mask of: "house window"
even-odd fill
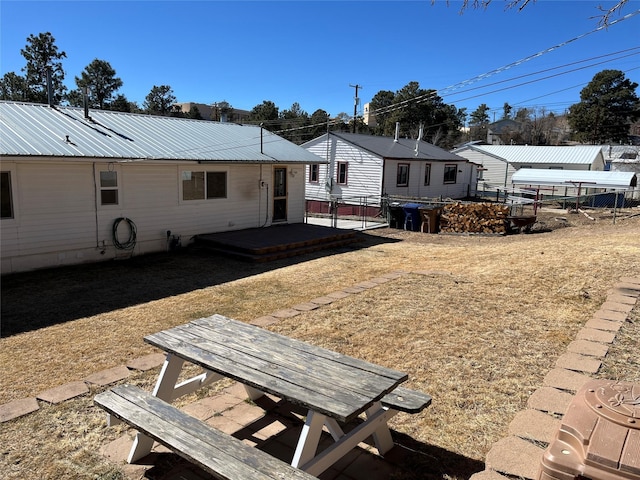
[[[0,172],[0,179],[1,201],[1,218],[13,218],[14,214],[13,209],[12,193],[11,178],[11,172]]]
[[[227,194],[227,172],[221,172],[187,171],[182,171],[182,178],[183,200],[198,200],[222,198],[226,198]]]
[[[100,191],[101,205],[118,205],[118,186],[117,171],[100,171]]]
[[[309,182],[312,183],[318,183],[319,179],[319,164],[312,164],[310,165],[309,174]]]
[[[457,165],[453,164],[447,164],[444,168],[444,182],[445,184],[452,183],[456,183],[457,173]]]
[[[400,163],[397,167],[397,187],[404,187],[408,186],[409,170],[409,164]]]
[[[426,186],[430,185],[431,165],[431,164],[426,163],[428,164],[425,164],[424,183],[424,186]]]
[[[337,184],[344,185],[348,184],[347,183],[347,176],[348,164],[345,162],[338,162],[337,167]]]

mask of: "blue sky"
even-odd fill
[[[461,2],[440,0],[390,1],[204,1],[62,1],[0,0],[0,75],[13,70],[19,74],[26,61],[19,53],[29,35],[50,31],[59,49],[68,55],[63,61],[67,87],[75,88],[74,78],[95,58],[108,61],[125,84],[118,92],[141,105],[153,85],[170,85],[179,102],[211,103],[224,100],[237,108],[249,110],[268,99],[284,111],[296,102],[310,114],[321,108],[333,115],[344,112],[352,115],[356,83],[362,105],[381,90],[397,91],[411,81],[417,81],[423,89],[437,89],[445,102],[470,112],[485,102],[500,119],[504,102],[516,107],[543,107],[558,112],[579,101],[579,92],[601,69],[621,69],[630,80],[640,83],[640,13],[640,0],[631,0],[614,20],[631,15],[606,29],[598,30],[597,7],[614,5],[614,0],[539,0],[521,10],[505,10],[506,0],[495,0],[484,10],[470,8],[460,15]]]

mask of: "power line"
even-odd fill
[[[446,91],[455,90],[502,72],[536,58],[574,42],[591,34],[609,27],[640,14],[639,9],[611,22],[607,25],[600,26],[595,29],[580,35],[524,58],[488,72],[449,86],[442,89],[441,91],[433,90],[422,96],[416,97],[411,100],[417,103],[434,97],[441,93],[442,96],[446,95]],[[370,113],[381,114],[392,112],[403,107],[411,101],[406,100],[401,102],[384,107]]]

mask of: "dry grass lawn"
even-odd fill
[[[147,334],[216,313],[247,321],[394,271],[411,272],[370,290],[273,325],[272,330],[409,373],[409,386],[433,395],[433,405],[420,415],[397,415],[392,427],[424,455],[436,473],[431,478],[467,478],[469,474],[452,464],[465,458],[477,466],[494,442],[506,435],[507,426],[579,330],[605,300],[608,291],[619,278],[640,276],[640,218],[636,209],[619,215],[615,225],[607,212],[594,222],[579,214],[549,213],[540,217],[551,231],[502,237],[431,235],[387,229],[371,232],[360,247],[262,265],[252,265],[199,252],[136,259],[132,261],[9,276],[2,279],[2,336],[0,340],[0,404],[29,396],[154,351],[141,340]],[[37,412],[0,426],[0,470],[7,479],[121,479],[121,471],[97,454],[98,448],[117,436],[119,429],[105,429],[103,414],[91,405],[94,393],[56,406],[45,406]],[[640,362],[636,351],[640,320],[637,306],[613,347],[600,374],[640,383]],[[149,387],[153,373],[135,376],[132,381]],[[558,216],[566,217],[570,226],[559,229]]]

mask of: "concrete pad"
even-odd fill
[[[343,289],[344,292],[352,294],[357,294],[362,292],[365,291],[365,288],[360,287],[356,286],[351,286],[353,287],[347,287]]]
[[[379,284],[383,284],[388,282],[392,280],[391,279],[383,277],[377,277],[372,279],[369,281]]]
[[[122,365],[98,372],[88,376],[84,380],[85,382],[102,386],[105,386],[127,378],[131,374],[130,370],[126,366]]]
[[[39,406],[36,398],[26,398],[24,399],[19,399],[0,406],[0,423],[2,423],[28,414],[38,410]]]
[[[125,462],[131,449],[134,436],[131,434],[125,434],[110,442],[100,448],[100,453],[114,463],[120,463]]]
[[[43,401],[54,404],[57,404],[69,399],[88,393],[89,390],[85,382],[81,381],[74,381],[45,391],[38,394],[36,398]]]
[[[272,324],[277,323],[280,319],[277,318],[269,315],[267,316],[263,316],[255,319],[250,322],[249,323],[256,326],[265,327]]]
[[[614,332],[618,332],[623,324],[622,322],[618,322],[596,318],[591,318],[585,325],[585,327],[594,329]]]
[[[587,381],[591,380],[591,377],[578,372],[561,368],[555,368],[548,372],[543,381],[544,386],[556,388],[562,390],[577,392]]]
[[[596,358],[569,352],[564,354],[559,357],[555,365],[560,368],[565,368],[571,370],[588,373],[596,373],[599,369],[602,362]]]
[[[290,308],[287,308],[289,309],[283,309],[275,312],[270,315],[274,317],[280,319],[285,318],[291,318],[300,315],[301,311]]]
[[[234,396],[227,394],[222,394],[212,397],[208,397],[185,406],[182,410],[199,419],[204,421],[210,418],[234,407],[244,401]]]
[[[508,480],[509,477],[504,476],[493,470],[486,470],[473,474],[468,480]]]
[[[161,353],[154,353],[145,356],[134,359],[127,363],[127,366],[129,369],[141,371],[147,371],[160,366],[163,364],[167,354]]]
[[[606,295],[619,295],[636,298],[639,296],[639,292],[637,290],[628,288],[618,287],[614,287],[614,288],[608,291]]]
[[[613,332],[609,332],[601,330],[588,328],[584,327],[576,335],[576,339],[581,340],[586,340],[592,342],[598,342],[608,344],[612,343],[615,339],[616,334]]]
[[[243,384],[237,382],[230,386],[224,389],[224,393],[235,397],[242,401],[248,400],[248,395],[245,388]]]
[[[404,271],[395,271],[393,272],[392,272],[382,275],[383,277],[391,279],[395,279],[408,275],[408,272]]]
[[[560,420],[546,413],[532,409],[528,409],[517,413],[508,428],[509,434],[524,439],[547,443],[547,444],[552,442],[561,424]]]
[[[320,305],[310,302],[306,303],[295,305],[292,307],[294,310],[298,310],[302,312],[305,312],[314,310],[320,307]]]
[[[599,307],[603,310],[608,310],[625,313],[629,313],[633,309],[633,305],[631,305],[615,302],[606,301]]]
[[[640,292],[640,277],[623,277],[618,281],[620,282],[618,283],[635,285],[636,289]]]
[[[528,408],[556,414],[560,414],[564,415],[569,405],[573,399],[575,395],[550,387],[541,387],[531,395],[527,402],[527,406]]]
[[[605,319],[611,321],[624,322],[629,314],[622,312],[611,311],[613,310],[600,309],[594,313],[593,318]]]
[[[504,474],[519,477],[526,479],[535,479],[537,474],[544,450],[525,440],[513,436],[502,439],[495,444],[488,453],[486,459],[486,467]]]
[[[324,296],[322,297],[318,297],[311,300],[309,302],[314,303],[320,305],[327,305],[332,303],[336,300],[335,299],[328,296]]]
[[[330,298],[333,299],[342,299],[350,296],[350,294],[346,292],[342,291],[335,291],[337,292],[332,292],[326,295]]]
[[[357,287],[365,289],[369,289],[377,287],[379,284],[374,282],[368,281],[364,281],[366,282],[361,282],[355,285],[355,287]]]
[[[596,342],[581,339],[573,341],[568,345],[567,349],[569,352],[595,357],[605,357],[608,351],[608,346],[604,344]]]
[[[241,402],[232,408],[225,411],[222,415],[228,418],[243,426],[247,426],[260,418],[264,417],[265,413],[263,409],[261,408],[246,402]]]
[[[609,295],[606,300],[606,302],[612,302],[630,305],[635,305],[637,301],[637,297],[625,295],[615,294],[611,295]]]
[[[272,421],[265,426],[259,429],[254,431],[253,436],[258,439],[263,441],[275,436],[281,433],[286,430],[288,426],[279,420],[274,418]]]
[[[212,417],[206,421],[207,424],[214,427],[221,431],[230,435],[237,432],[243,428],[244,426],[227,417],[222,415]]]
[[[637,284],[626,282],[622,282],[620,283],[619,283],[614,286],[614,290],[624,290],[633,292],[636,296],[640,295],[640,288]]]

